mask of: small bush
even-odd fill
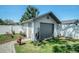
[[[12,38],[14,38],[13,34],[12,34],[8,32],[7,31],[5,35],[10,36]]]
[[[26,34],[21,31],[20,30],[20,35],[24,37],[26,37]]]
[[[73,47],[72,46],[67,44],[66,47],[67,48],[66,52],[69,53],[73,51]]]
[[[61,50],[60,46],[57,45],[53,47],[53,52],[57,53],[62,52],[62,48]]]
[[[67,42],[68,41],[63,41],[60,39],[54,39],[53,42],[59,44],[66,44]]]
[[[32,41],[33,45],[38,46],[42,45],[41,44],[41,42],[37,41]]]
[[[57,45],[53,47],[53,52],[58,53],[56,52],[61,53],[69,53],[73,51],[71,45],[67,45],[69,44],[65,45]]]
[[[15,31],[12,31],[12,34],[15,35]]]
[[[75,44],[73,45],[74,51],[79,52],[79,44]]]
[[[45,40],[44,40],[40,42],[42,43],[40,44],[46,45],[44,44],[49,43]]]

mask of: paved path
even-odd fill
[[[15,53],[15,49],[14,44],[17,42],[15,41],[10,41],[12,42],[5,43],[0,45],[0,53]],[[23,39],[22,41],[24,41],[22,42],[26,41],[30,39]]]
[[[15,45],[16,41],[10,41],[12,42],[5,43],[0,45],[0,53],[15,53],[14,43]]]

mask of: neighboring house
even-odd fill
[[[38,40],[50,37],[54,36],[52,37],[57,37],[57,28],[60,23],[61,23],[57,17],[51,12],[44,14],[33,19],[32,19],[22,22],[24,29],[25,34],[26,32],[27,38],[28,38],[32,40],[34,40],[38,39]]]
[[[79,20],[75,19],[71,20],[68,20],[62,21],[61,27],[61,31],[60,32],[62,36],[66,37],[70,37],[75,39],[79,39]]]

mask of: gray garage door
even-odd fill
[[[48,38],[49,37],[53,36],[54,32],[54,24],[46,23],[40,23],[40,39]]]

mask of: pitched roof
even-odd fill
[[[61,21],[63,25],[64,24],[74,24],[79,23],[79,20],[78,19],[74,19],[72,20],[67,20]]]
[[[24,21],[21,23],[26,23],[37,19],[44,16],[49,15],[59,24],[62,22],[51,12],[48,12],[48,13],[41,15],[35,18]]]

